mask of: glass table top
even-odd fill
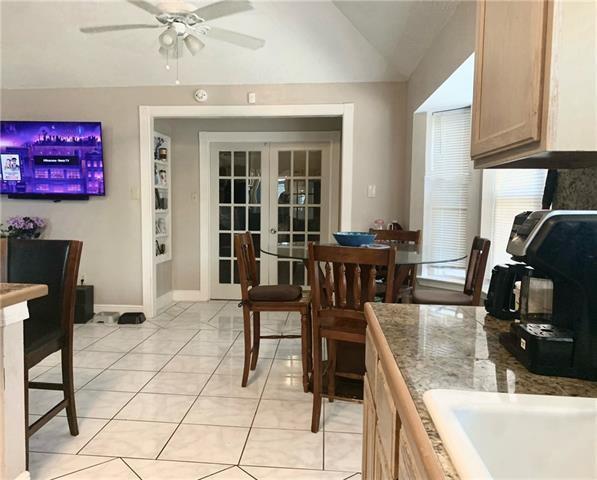
[[[424,244],[417,247],[413,245],[394,245],[387,248],[396,248],[396,265],[407,265],[428,264],[447,263],[460,261],[466,259],[468,255],[463,255],[447,252],[432,252],[430,248],[426,248]],[[271,255],[281,258],[286,258],[306,261],[308,258],[308,248],[304,245],[298,245],[290,246],[286,244],[281,244],[270,247],[266,247],[260,249],[264,254]],[[343,247],[335,243],[321,243],[321,245],[336,246],[340,248],[350,248],[348,247]],[[360,248],[372,248],[370,247],[357,247]]]

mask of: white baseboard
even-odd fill
[[[172,300],[175,302],[193,302],[206,301],[208,300],[202,292],[201,290],[174,290],[170,293],[172,293]]]
[[[144,310],[142,305],[134,305],[112,304],[94,304],[94,312],[96,313],[108,311],[106,312],[116,312],[121,313],[128,312],[141,312]]]
[[[156,309],[159,313],[159,311],[168,307],[174,302],[173,297],[173,291],[170,291],[156,298]]]
[[[21,472],[15,479],[16,480],[30,480],[30,472],[28,471],[23,471],[25,472]]]

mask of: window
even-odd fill
[[[470,131],[471,117],[470,108],[452,110],[432,113],[431,122],[431,143],[426,167],[425,188],[424,226],[425,248],[437,256],[457,257],[467,255],[473,238],[479,227],[479,173],[474,171],[470,156]],[[446,264],[428,265],[423,267],[423,277],[459,280],[463,278],[467,265],[465,261]]]
[[[486,276],[490,276],[492,266],[511,261],[510,255],[506,253],[506,249],[514,217],[521,212],[529,210],[540,210],[547,170],[517,169],[505,169],[503,170],[488,170],[484,172],[483,183],[483,191],[481,235],[492,240],[492,243]]]

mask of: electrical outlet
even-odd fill
[[[85,280],[86,275],[85,273],[81,273],[80,276],[80,284],[82,285],[86,283]]]
[[[252,92],[249,92],[247,96],[247,102],[250,104],[255,104],[256,102],[256,93]]]

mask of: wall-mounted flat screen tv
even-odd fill
[[[16,198],[84,199],[90,196],[105,196],[104,165],[101,122],[57,122],[35,121],[0,121],[0,193]]]

